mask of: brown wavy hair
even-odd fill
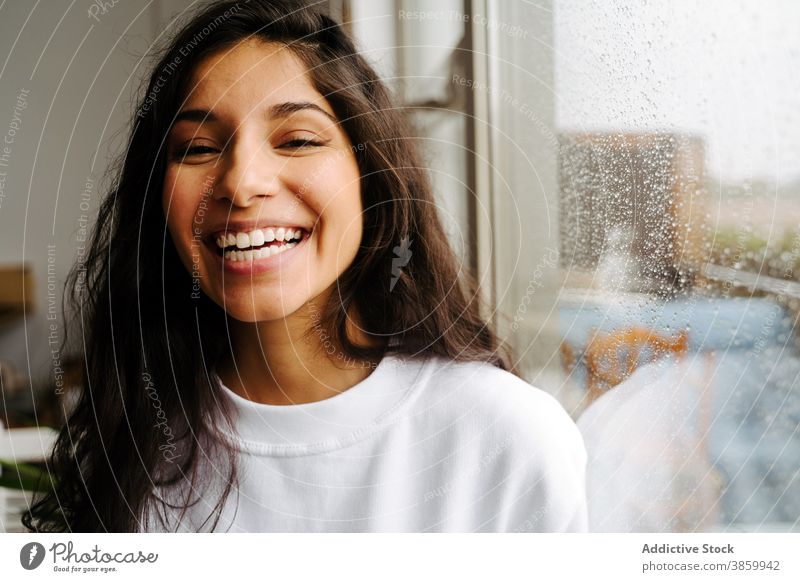
[[[220,406],[220,388],[212,380],[215,363],[227,346],[226,317],[222,309],[205,296],[191,300],[192,282],[168,235],[160,194],[165,171],[165,138],[178,111],[194,67],[207,56],[253,37],[287,45],[306,67],[312,84],[328,100],[352,143],[365,145],[354,149],[362,178],[363,239],[354,262],[341,276],[328,304],[322,306],[319,322],[344,354],[357,360],[380,360],[387,352],[416,357],[431,353],[462,361],[483,361],[514,373],[509,354],[483,316],[476,283],[459,262],[447,241],[425,167],[422,163],[403,112],[393,104],[388,90],[339,24],[315,6],[286,0],[215,2],[196,11],[161,53],[132,121],[132,134],[116,171],[114,185],[100,207],[85,262],[75,265],[68,280],[65,307],[80,315],[70,326],[86,346],[84,390],[58,438],[47,467],[57,480],[47,493],[39,497],[22,519],[28,529],[41,532],[142,531],[149,504],[164,508],[154,496],[156,488],[196,483],[200,456],[228,460],[230,479],[209,517],[216,527],[224,501],[237,485],[236,461],[231,449],[208,437],[231,418]],[[356,346],[347,333],[348,311],[357,310],[362,329],[381,342]],[[394,249],[407,237],[412,239],[412,256],[392,287]],[[171,507],[184,510],[194,502],[188,497]],[[158,510],[157,514],[167,530],[166,513]]]

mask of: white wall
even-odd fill
[[[50,323],[55,323],[54,337],[60,341],[63,328],[60,315],[61,292],[66,274],[76,258],[80,216],[92,216],[107,184],[101,181],[112,156],[122,150],[129,131],[127,124],[133,111],[132,100],[147,66],[136,66],[158,33],[165,29],[165,17],[190,1],[162,0],[155,2],[105,2],[105,13],[92,1],[5,2],[0,10],[0,135],[0,148],[9,147],[8,167],[0,167],[6,174],[0,202],[0,265],[28,263],[35,276],[35,305],[26,322],[21,319],[0,335],[0,358],[35,376],[41,376],[53,362],[48,341]],[[46,319],[53,308],[59,318],[53,322]],[[1,143],[8,136],[14,143]]]

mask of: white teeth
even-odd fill
[[[218,247],[224,249],[231,247],[242,250],[252,247],[260,247],[266,243],[276,241],[286,242],[302,238],[304,230],[281,227],[279,228],[272,228],[258,229],[248,232],[229,232],[218,235],[215,240]]]
[[[239,250],[232,250],[224,252],[224,259],[235,262],[240,261],[250,261],[267,258],[279,254],[296,246],[299,242],[292,242],[284,244],[264,247],[257,249],[252,249],[243,251]]]
[[[265,243],[265,239],[264,234],[261,230],[254,230],[250,235],[251,242],[253,247],[259,247]]]

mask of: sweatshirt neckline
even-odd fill
[[[421,361],[406,359],[394,354],[386,354],[371,373],[362,381],[330,398],[310,403],[291,405],[273,405],[254,402],[235,393],[216,376],[222,394],[231,406],[236,434],[224,433],[237,447],[256,453],[279,456],[310,454],[340,447],[362,438],[380,426],[407,398],[421,370]],[[400,373],[400,368],[407,365],[415,366],[417,370],[410,374]]]

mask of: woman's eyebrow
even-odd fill
[[[270,118],[285,118],[297,112],[307,110],[319,112],[324,115],[333,123],[338,123],[338,120],[332,115],[314,103],[308,102],[284,102],[270,106],[267,110],[267,116]],[[218,117],[213,112],[202,109],[187,109],[177,114],[174,121],[174,124],[184,121],[189,121],[201,123],[214,123],[218,121]]]
[[[272,118],[285,118],[297,112],[307,110],[316,111],[324,115],[335,124],[339,121],[332,115],[314,103],[308,102],[285,102],[271,106],[268,110],[268,116]]]

